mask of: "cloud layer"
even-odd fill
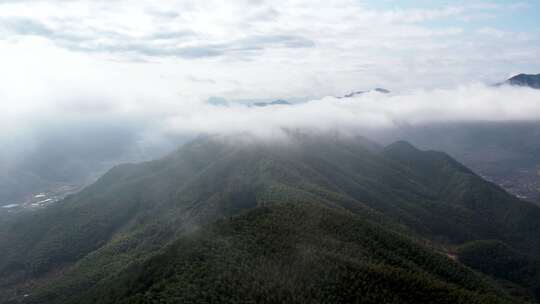
[[[352,98],[341,99],[333,97],[327,97],[317,100],[291,105],[280,105],[264,107],[248,107],[239,104],[227,106],[198,105],[178,116],[171,116],[166,122],[167,128],[184,133],[227,133],[250,132],[264,136],[279,133],[281,128],[325,131],[340,130],[346,132],[368,132],[374,130],[398,128],[405,125],[426,125],[436,123],[540,121],[540,91],[526,88],[506,87],[491,87],[478,84],[458,87],[453,89],[423,90],[413,91],[406,93],[386,94],[371,92]]]
[[[34,50],[33,55],[47,61],[56,59],[47,57],[58,48],[98,61],[105,72],[115,66],[112,62],[123,62],[132,64],[120,81],[127,83],[135,81],[130,73],[134,69],[144,69],[148,78],[159,77],[173,81],[184,90],[202,95],[235,98],[310,96],[316,97],[379,86],[395,89],[451,87],[461,84],[479,81],[496,82],[520,72],[537,72],[540,68],[537,56],[540,51],[540,24],[521,20],[540,20],[537,14],[540,8],[537,2],[455,1],[450,5],[442,1],[409,1],[407,6],[401,1],[360,1],[346,0],[326,1],[216,0],[203,1],[189,0],[175,0],[166,2],[118,0],[113,1],[9,0],[0,2],[0,48],[12,48],[22,44]],[[52,74],[70,67],[61,60],[57,60]],[[27,66],[29,72],[40,72],[42,65]],[[203,88],[195,79],[211,80]],[[0,76],[9,77],[11,70],[4,70]],[[11,57],[20,62],[26,58]],[[84,67],[80,72],[85,73],[88,69]]]
[[[304,128],[323,131],[335,128],[350,131],[386,128],[404,124],[419,124],[440,121],[478,121],[539,120],[539,92],[526,89],[494,88],[475,83],[496,83],[515,73],[540,71],[540,26],[534,12],[540,11],[536,2],[455,1],[450,5],[439,2],[368,1],[344,0],[329,1],[211,0],[207,1],[181,0],[163,2],[120,0],[110,1],[0,0],[0,146],[0,164],[28,161],[31,155],[46,154],[45,161],[58,154],[79,155],[81,163],[95,156],[100,159],[117,159],[129,154],[151,157],[169,150],[185,138],[201,133],[229,133],[250,131],[261,136],[278,136],[283,128]],[[287,99],[294,101],[292,97],[310,102],[287,106],[256,108],[233,102],[226,106],[206,101],[270,99]],[[369,94],[353,99],[341,100],[330,97],[381,86],[397,93],[391,95]]]
[[[114,147],[116,140],[118,153],[125,150],[142,149],[163,145],[170,149],[182,139],[191,138],[201,134],[232,134],[248,132],[263,138],[281,136],[284,129],[297,129],[326,132],[335,130],[349,133],[368,134],[373,131],[390,130],[404,126],[413,126],[452,122],[511,122],[540,121],[540,91],[528,88],[505,86],[497,87],[480,84],[464,85],[449,89],[415,90],[385,94],[374,91],[350,98],[327,97],[286,105],[277,105],[262,107],[251,106],[243,102],[217,102],[181,94],[155,94],[155,90],[164,88],[143,86],[139,87],[117,87],[113,90],[92,91],[83,85],[79,86],[75,84],[67,91],[59,92],[65,85],[60,78],[57,87],[51,85],[38,92],[14,91],[9,88],[0,90],[0,95],[5,102],[0,104],[0,141],[4,147],[13,147],[14,152],[23,147],[28,150],[49,138],[64,138],[65,142],[57,142],[58,146],[77,144],[79,136],[84,138],[85,147],[78,150],[93,149],[91,145]],[[107,86],[107,80],[95,80],[97,85]]]

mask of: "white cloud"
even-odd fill
[[[493,14],[510,9],[522,9],[524,5],[510,7],[487,3],[408,9],[377,10],[353,0],[313,1],[296,0],[283,2],[264,0],[205,1],[179,0],[163,2],[122,0],[108,1],[0,1],[0,138],[12,138],[53,121],[65,121],[66,125],[78,119],[88,122],[116,117],[143,122],[154,130],[171,127],[188,132],[218,130],[230,125],[237,129],[255,127],[266,121],[263,117],[270,116],[269,125],[302,123],[329,126],[342,122],[369,121],[375,125],[388,123],[389,117],[412,111],[406,118],[415,121],[416,113],[434,111],[430,103],[399,102],[391,106],[402,110],[395,114],[391,109],[325,100],[284,109],[213,108],[202,102],[211,96],[220,96],[231,99],[307,97],[317,98],[327,95],[342,95],[348,91],[384,87],[397,92],[420,88],[450,87],[478,81],[499,81],[511,73],[540,71],[540,39],[537,33],[515,33],[509,29],[485,27],[472,31],[458,20],[473,19],[482,14]],[[445,98],[451,105],[470,98],[458,94],[454,93],[415,93],[409,99]],[[428,22],[445,21],[435,27]],[[403,96],[391,100],[409,100]],[[472,93],[491,90],[479,89]],[[450,114],[457,110],[448,108]]]
[[[248,107],[241,105],[234,105],[227,107],[204,104],[195,106],[178,116],[172,116],[165,120],[167,128],[186,134],[209,133],[227,133],[250,132],[264,136],[279,133],[282,128],[326,131],[339,130],[347,132],[368,132],[372,130],[393,128],[403,124],[412,125],[421,125],[445,122],[477,122],[540,121],[540,90],[510,87],[493,87],[477,84],[450,89],[423,90],[400,94],[390,94],[370,93],[347,99],[341,99],[330,97],[290,106]]]
[[[509,4],[478,2],[427,8],[395,9],[376,9],[354,0],[318,1],[296,0],[292,1],[248,0],[219,1],[174,0],[165,2],[121,0],[109,1],[72,1],[45,0],[41,1],[0,1],[0,41],[4,44],[20,43],[38,36],[51,42],[47,49],[63,48],[98,61],[112,69],[115,65],[110,60],[162,66],[164,70],[178,71],[189,69],[189,73],[177,72],[167,74],[181,74],[175,80],[182,90],[194,90],[197,94],[220,95],[237,98],[258,97],[318,96],[383,85],[393,89],[450,86],[473,81],[499,81],[502,77],[525,67],[540,69],[536,54],[540,45],[539,34],[527,34],[527,39],[513,40],[524,35],[504,28],[473,31],[461,22],[525,8],[527,3]],[[206,89],[187,80],[188,74],[198,79],[213,79]],[[122,82],[131,83],[131,75],[125,73]],[[33,72],[41,67],[37,65],[28,68]],[[47,61],[46,52],[38,55]],[[444,25],[430,25],[442,21]]]
[[[415,90],[394,93],[389,95],[372,93],[349,99],[340,99],[328,97],[290,106],[278,106],[259,108],[233,103],[229,106],[216,106],[206,102],[206,94],[196,94],[194,88],[204,89],[215,86],[222,79],[220,73],[210,73],[211,78],[200,78],[192,74],[188,65],[184,74],[159,63],[146,63],[135,65],[130,62],[111,62],[103,63],[98,59],[56,48],[50,48],[50,43],[41,39],[29,39],[13,47],[0,49],[0,65],[10,72],[9,77],[3,76],[0,80],[3,85],[0,89],[0,142],[10,140],[23,134],[31,141],[35,129],[45,129],[53,125],[64,125],[68,129],[81,123],[90,125],[114,120],[127,121],[139,126],[134,132],[141,138],[146,135],[179,134],[192,136],[201,133],[229,133],[250,131],[264,135],[279,133],[281,128],[301,128],[317,130],[329,130],[335,128],[345,130],[364,130],[393,127],[396,123],[419,124],[447,121],[491,121],[540,120],[540,90],[509,87],[491,87],[479,84],[459,86],[451,89]],[[279,87],[294,88],[295,83],[286,85],[290,80],[300,76],[283,69],[284,79],[267,79]],[[39,73],[28,74],[27,69],[40,65]],[[189,87],[175,82],[182,77],[189,83]],[[42,61],[40,57],[35,56],[36,52],[44,55],[50,60]],[[15,56],[25,59],[18,61],[10,60]],[[249,64],[241,67],[250,72]],[[232,83],[229,88],[234,91],[236,84]],[[130,75],[129,81],[124,80],[125,75]],[[261,79],[252,79],[254,85]]]
[[[298,64],[305,64],[319,55],[323,64],[333,61],[323,50],[316,56],[296,49],[298,60],[290,60],[279,56],[267,58],[265,74],[260,72],[259,61],[186,60],[175,62],[151,61],[136,63],[73,52],[56,46],[49,40],[37,37],[27,37],[17,42],[0,42],[0,84],[0,144],[3,148],[0,163],[7,157],[22,156],[33,151],[34,145],[45,138],[71,134],[63,144],[69,147],[71,138],[98,128],[93,138],[85,138],[86,144],[99,146],[102,133],[113,133],[127,140],[117,145],[125,145],[128,150],[142,144],[163,145],[169,136],[193,136],[200,133],[230,133],[250,131],[262,136],[275,136],[280,134],[282,128],[301,128],[324,131],[334,129],[359,132],[392,127],[396,123],[420,124],[441,121],[489,121],[540,120],[540,90],[508,87],[494,88],[481,85],[465,85],[450,89],[397,91],[391,95],[369,94],[353,99],[319,98],[302,104],[261,108],[232,103],[229,107],[211,105],[205,101],[212,92],[234,99],[248,98],[254,95],[271,98],[292,94],[299,96],[304,92],[334,92],[337,96],[349,91],[343,84],[355,89],[362,85],[349,80],[349,73],[335,73],[321,66],[307,66],[311,77],[306,79],[304,70],[293,68]],[[447,58],[415,58],[414,64],[428,66],[447,59],[449,67],[454,63]],[[350,73],[360,73],[371,70],[373,66],[351,65],[345,64],[338,69],[350,69]],[[399,65],[404,77],[409,77],[406,64],[396,59],[388,63]],[[371,75],[368,81],[379,82],[377,76]],[[393,75],[390,71],[384,79],[392,80]],[[344,54],[342,59],[347,63],[348,54]],[[222,68],[213,69],[216,63]],[[516,55],[526,57],[533,54]]]
[[[366,132],[373,129],[390,128],[396,124],[421,124],[442,121],[500,121],[540,119],[540,91],[512,88],[493,88],[469,83],[498,82],[515,73],[539,73],[540,30],[517,31],[504,23],[493,24],[503,14],[528,9],[527,4],[509,4],[469,1],[456,4],[405,9],[374,9],[364,0],[298,0],[284,1],[262,0],[171,0],[167,1],[131,0],[0,0],[0,167],[15,163],[29,155],[39,155],[46,162],[51,154],[60,162],[72,156],[93,166],[92,161],[115,160],[148,146],[157,147],[162,152],[178,142],[178,136],[193,136],[201,132],[226,134],[249,131],[261,136],[278,136],[283,128],[300,128],[323,131],[336,129],[349,132]],[[292,106],[256,108],[234,103],[227,107],[207,104],[208,97],[215,97],[213,101],[267,99],[302,97],[313,101]],[[382,86],[393,91],[393,95],[368,94],[355,99],[341,100],[323,96],[343,94]],[[160,153],[143,151],[144,156],[152,157]]]

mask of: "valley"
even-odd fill
[[[517,170],[511,174],[503,174],[499,175],[491,173],[488,169],[484,171],[480,169],[478,172],[485,172],[486,175],[482,174],[481,175],[488,180],[493,182],[499,185],[506,190],[519,198],[525,200],[540,204],[540,165],[529,169],[523,169]]]
[[[78,184],[69,184],[60,184],[54,187],[48,188],[46,192],[41,192],[29,195],[22,201],[15,203],[8,204],[0,206],[0,213],[15,213],[25,211],[30,211],[37,210],[43,208],[49,207],[62,200],[69,195],[75,194],[83,188],[84,188],[84,185]]]

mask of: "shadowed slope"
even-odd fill
[[[510,303],[509,299],[498,293],[485,281],[470,271],[444,256],[431,252],[396,234],[357,215],[316,204],[276,204],[269,207],[258,207],[231,219],[223,220],[178,240],[159,254],[145,262],[132,265],[129,269],[79,296],[71,298],[71,303],[150,303],[157,300],[164,303],[307,303],[426,303],[437,299],[437,303]]]

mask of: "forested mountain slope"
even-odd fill
[[[76,299],[89,290],[95,295],[106,295],[111,282],[144,276],[137,267],[153,267],[154,256],[166,254],[163,248],[184,248],[181,244],[193,242],[195,253],[215,242],[217,254],[193,267],[209,267],[210,275],[228,275],[229,271],[245,272],[244,266],[235,264],[235,258],[222,256],[230,247],[222,247],[221,238],[233,238],[242,247],[248,242],[243,234],[222,235],[210,227],[230,226],[253,214],[269,212],[272,221],[276,220],[273,212],[317,214],[327,209],[337,213],[327,221],[351,221],[351,225],[366,225],[380,228],[385,238],[397,237],[405,248],[415,248],[410,258],[407,254],[400,255],[398,265],[391,258],[373,256],[374,246],[369,239],[357,241],[363,255],[358,255],[336,240],[336,248],[328,248],[330,243],[312,242],[319,234],[338,239],[346,235],[314,225],[306,232],[296,230],[285,218],[275,227],[286,234],[275,237],[285,242],[274,250],[262,246],[258,256],[249,255],[249,250],[238,248],[240,256],[248,255],[246,264],[272,259],[272,253],[288,256],[287,235],[313,247],[314,255],[321,253],[321,268],[298,273],[294,286],[275,286],[281,299],[303,284],[333,284],[346,288],[345,281],[312,281],[311,277],[329,273],[331,268],[352,265],[353,271],[340,272],[343,276],[359,275],[361,269],[381,263],[390,267],[373,270],[373,276],[380,279],[395,271],[399,280],[414,277],[418,285],[439,290],[453,299],[471,299],[477,293],[484,294],[476,299],[480,302],[493,295],[491,282],[467,270],[444,256],[451,249],[466,242],[490,239],[499,240],[530,256],[540,253],[540,208],[515,198],[495,185],[485,181],[444,153],[419,150],[403,141],[384,148],[363,138],[314,135],[289,132],[285,139],[263,140],[248,136],[204,137],[187,144],[166,158],[141,164],[129,164],[116,167],[90,187],[41,212],[21,216],[4,225],[0,238],[0,264],[2,299],[22,300],[39,303],[60,303]],[[463,277],[484,287],[470,288],[445,275],[432,272],[428,265],[412,256],[428,254],[445,268],[462,273]],[[245,284],[226,280],[202,282],[188,274],[183,282],[196,293],[225,284]],[[171,253],[171,263],[186,263],[193,257],[190,252]],[[126,299],[135,300],[141,289],[123,290]],[[258,219],[246,227],[246,233],[259,233]],[[303,269],[316,265],[315,260],[301,264],[291,256],[291,262]],[[413,301],[387,289],[392,301]],[[257,297],[255,285],[248,285],[245,296]],[[263,271],[281,275],[284,270],[277,265]],[[438,276],[433,286],[425,280],[432,275]],[[338,291],[320,293],[319,301]],[[351,296],[361,295],[364,287],[359,287]],[[237,295],[224,295],[232,299],[243,296],[240,289]],[[309,204],[297,210],[290,205]],[[273,288],[270,278],[263,288]],[[348,253],[338,255],[340,245]],[[211,272],[216,262],[223,267]],[[338,254],[337,263],[328,258]],[[189,236],[200,235],[195,242]],[[175,283],[163,283],[173,289]],[[414,274],[408,273],[410,267],[415,270]],[[143,288],[152,288],[153,282]]]

